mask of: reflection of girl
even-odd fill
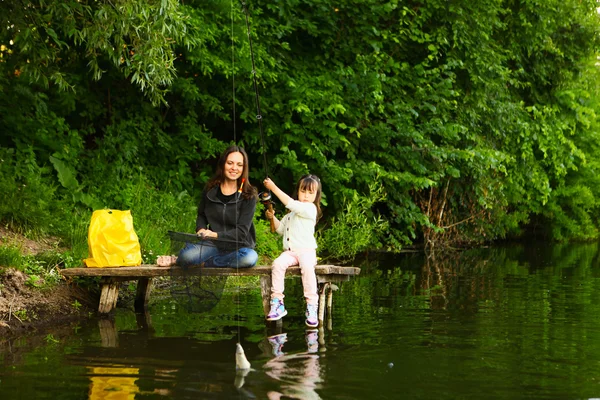
[[[304,294],[307,304],[306,319],[305,324],[310,327],[318,326],[317,310],[318,306],[318,298],[315,268],[317,263],[316,252],[317,245],[314,235],[315,224],[320,214],[321,186],[319,178],[314,175],[305,175],[298,181],[293,199],[281,190],[271,179],[267,178],[263,182],[265,187],[273,192],[290,211],[281,221],[277,219],[272,211],[267,210],[266,215],[268,219],[273,220],[278,233],[283,236],[283,245],[284,251],[272,264],[271,309],[267,316],[267,321],[277,321],[287,314],[283,301],[283,297],[285,272],[289,266],[299,265],[301,269]]]
[[[316,330],[308,330],[306,338],[308,349],[308,353],[286,354],[280,352],[279,355],[265,363],[264,367],[267,375],[275,379],[281,383],[280,391],[270,391],[266,394],[269,400],[274,400],[283,398],[302,399],[320,399],[319,395],[315,390],[319,388],[319,384],[322,380],[318,354],[310,354],[318,351],[318,335]]]
[[[259,258],[254,248],[256,240],[253,219],[257,200],[256,189],[248,182],[248,157],[243,148],[234,145],[227,148],[220,158],[215,175],[207,184],[200,201],[196,224],[196,233],[204,239],[198,243],[186,243],[185,247],[181,250],[178,257],[162,256],[157,259],[157,264],[161,266],[168,266],[174,263],[184,267],[203,264],[208,267],[231,267],[244,268],[254,266]]]

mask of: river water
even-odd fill
[[[600,258],[598,243],[573,245],[521,244],[446,254],[428,258],[421,254],[383,255],[360,261],[361,275],[341,284],[334,296],[332,319],[317,331],[305,330],[300,279],[286,280],[286,304],[289,313],[282,324],[264,323],[258,282],[237,281],[226,288],[217,304],[210,309],[190,310],[167,296],[154,296],[147,314],[134,314],[132,306],[125,301],[112,318],[99,319],[95,316],[75,326],[58,327],[50,332],[0,343],[0,399],[292,399],[480,399],[600,399]],[[253,368],[246,374],[235,374],[235,344],[240,341]]]

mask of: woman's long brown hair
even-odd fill
[[[244,162],[242,174],[237,180],[238,189],[243,183],[242,192],[242,198],[248,199],[257,196],[257,189],[250,184],[249,179],[249,163],[247,154],[242,147],[235,145],[231,145],[223,152],[219,159],[215,174],[208,182],[206,186],[207,190],[219,185],[225,181],[225,166],[228,156],[232,153],[239,152],[243,157]]]

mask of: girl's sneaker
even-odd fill
[[[268,337],[268,340],[272,347],[272,354],[275,356],[280,356],[284,354],[282,350],[283,350],[283,344],[288,341],[287,340],[287,333],[283,333],[281,334],[275,335]]]
[[[309,329],[307,330],[306,331],[306,337],[307,349],[308,353],[314,353],[318,352],[319,345],[318,340],[318,330],[314,329]]]
[[[306,320],[305,322],[306,326],[311,327],[311,328],[318,327],[319,323],[318,321],[317,312],[318,306],[316,305],[309,304],[307,305],[306,316]]]
[[[267,316],[267,321],[276,321],[287,315],[287,311],[284,306],[283,302],[279,299],[277,298],[273,298],[270,303],[271,305],[270,311]]]

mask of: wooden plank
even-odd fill
[[[178,266],[166,267],[159,267],[155,265],[142,265],[135,267],[91,268],[75,268],[59,270],[64,277],[103,277],[102,291],[98,310],[100,314],[108,314],[116,307],[120,282],[138,280],[135,307],[136,311],[141,312],[146,308],[152,287],[152,278],[164,276],[261,276],[261,294],[263,298],[263,306],[266,314],[269,310],[271,278],[271,266],[258,266],[250,268],[237,269],[233,268],[215,268],[193,267],[184,269]],[[353,276],[360,275],[360,267],[344,267],[332,265],[316,265],[315,270],[319,286],[329,290],[322,290],[319,311],[319,321],[322,326],[325,315],[325,300],[333,282],[347,281]],[[297,266],[287,268],[286,276],[301,276],[301,269]],[[331,314],[331,296],[327,303],[327,314]]]
[[[170,267],[159,267],[155,265],[143,265],[135,267],[77,268],[64,269],[60,270],[63,276],[76,277],[116,277],[136,279],[164,276],[199,275],[210,276],[255,276],[270,275],[271,271],[271,266],[258,266],[250,268],[213,268],[193,267],[185,269],[176,266]],[[330,265],[316,265],[315,270],[317,275],[357,276],[360,272],[360,268],[356,267],[345,267]],[[301,271],[298,266],[287,268],[286,275],[301,275]]]
[[[120,284],[118,282],[114,284],[112,295],[112,301],[111,310],[113,310],[117,307],[116,306],[118,299],[119,288]]]

